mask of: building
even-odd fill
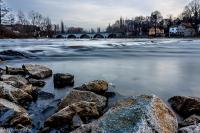
[[[155,27],[151,27],[148,32],[148,35],[151,36],[157,36],[164,37],[165,36],[164,29],[157,27],[156,29],[156,33],[155,31]]]
[[[190,23],[183,23],[179,25],[178,28],[178,34],[181,36],[187,37],[191,37],[195,35],[195,30]]]
[[[190,23],[181,23],[181,24],[177,26],[173,26],[169,28],[169,33],[170,35],[168,36],[178,36],[187,37],[191,37],[195,35],[195,30]]]
[[[178,26],[173,26],[169,28],[169,36],[179,36]]]
[[[198,26],[198,32],[200,35],[200,23]]]

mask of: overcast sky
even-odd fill
[[[95,28],[99,26],[103,28],[109,24],[114,22],[116,20],[121,16],[125,18],[132,18],[139,15],[150,15],[151,11],[158,10],[165,16],[169,15],[167,14],[172,14],[176,16],[181,13],[184,7],[190,0],[7,0],[9,7],[16,11],[21,10],[25,12],[30,12],[28,11],[33,10],[41,12],[42,14],[50,17],[54,23],[59,23],[62,19],[67,26],[80,26],[88,29],[91,27]]]

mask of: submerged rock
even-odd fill
[[[0,55],[4,55],[13,56],[18,56],[25,57],[25,55],[23,53],[16,51],[11,50],[8,50],[0,52]]]
[[[30,125],[31,125],[31,121],[29,116],[25,109],[17,105],[16,104],[0,98],[0,126],[5,127],[3,126],[8,126],[15,127],[20,124],[21,125],[25,126]]]
[[[52,76],[52,70],[48,68],[45,66],[34,64],[25,64],[27,65],[23,65],[23,69],[28,73],[26,74],[29,74],[31,78],[38,79],[44,79],[49,77]]]
[[[194,114],[200,115],[200,98],[194,97],[178,96],[176,96],[171,98],[170,97],[169,102],[174,110],[183,117],[186,118]]]
[[[54,94],[47,92],[42,91],[38,91],[37,94],[39,99],[45,100],[48,99],[52,99],[56,96]]]
[[[125,133],[123,132],[130,133],[128,132],[137,133],[135,132],[142,133],[173,133],[177,132],[178,125],[177,120],[175,115],[166,105],[162,100],[155,96],[146,96],[142,96],[132,97],[124,100],[120,102],[117,104],[107,112],[99,119],[98,120],[86,125],[85,125],[72,132],[75,133],[83,133],[90,132],[95,133],[99,132],[116,133],[116,132],[121,133]]]
[[[54,86],[57,88],[63,88],[67,86],[73,86],[74,84],[74,75],[68,74],[63,74],[57,73],[59,74],[54,74]]]
[[[107,103],[107,98],[103,96],[98,95],[92,92],[86,91],[82,91],[74,90],[72,91],[63,99],[59,105],[59,109],[62,109],[74,103],[79,102],[85,101],[90,102],[95,102],[97,105],[99,111],[101,112],[103,110]]]
[[[24,90],[20,89],[8,84],[1,81],[0,82],[0,98],[2,98],[12,101],[19,103],[23,103],[22,104],[25,102],[31,101],[33,99],[31,95],[30,95],[26,92]]]
[[[179,122],[179,127],[184,127],[192,125],[196,125],[196,124],[200,123],[200,116],[196,115],[193,115],[187,118],[183,121],[180,123]]]
[[[107,82],[103,80],[96,80],[91,82],[90,82],[86,84],[84,84],[81,86],[73,89],[75,89],[85,91],[91,91],[97,94],[100,94],[101,95],[105,93],[108,89],[108,82]]]
[[[181,128],[178,130],[178,133],[199,133],[200,131],[200,124],[196,124],[198,125],[193,125]]]
[[[34,86],[39,87],[44,87],[46,83],[45,81],[35,79],[31,78],[27,80],[30,81],[28,82]]]
[[[25,75],[26,74],[24,70],[21,68],[14,68],[6,66],[6,74],[13,75]]]
[[[70,105],[64,108],[58,112],[53,115],[49,118],[47,120],[45,123],[45,126],[50,127],[54,127],[54,128],[66,126],[66,125],[71,123],[74,116],[77,114],[81,117],[79,118],[91,117],[91,118],[100,116],[97,108],[96,103],[92,102],[88,102],[82,101],[83,102],[78,102]]]

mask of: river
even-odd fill
[[[0,40],[0,51],[7,50],[14,50],[24,52],[33,56],[29,59],[19,60],[10,60],[3,64],[0,64],[0,68],[6,65],[13,66],[20,66],[27,63],[34,63],[46,65],[52,69],[54,73],[70,73],[75,75],[75,86],[78,86],[86,82],[98,79],[107,80],[111,86],[111,90],[123,96],[131,96],[143,94],[154,94],[160,97],[166,102],[171,97],[176,95],[195,96],[200,96],[200,40],[194,39],[125,39],[91,40],[78,40],[56,39],[41,39],[37,40],[33,39],[17,39],[15,40],[9,39]],[[46,80],[48,84],[42,89],[55,94],[55,99],[62,99],[72,88],[67,88],[59,90],[55,89],[54,90],[52,77]],[[40,114],[39,108],[50,105],[53,100],[51,101],[40,100],[33,104],[29,112],[35,115]],[[45,119],[49,116],[40,116],[40,119]],[[38,122],[36,119],[36,125]]]

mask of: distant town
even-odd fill
[[[30,11],[29,13],[25,13],[21,11],[15,11],[15,13],[7,6],[5,0],[0,0],[0,38],[123,38],[162,37],[200,37],[200,1],[196,0],[191,1],[188,5],[186,5],[182,12],[179,16],[175,17],[172,15],[168,15],[165,19],[162,15],[160,11],[154,11],[147,16],[137,16],[131,19],[120,17],[116,22],[112,24],[108,24],[107,28],[102,30],[98,27],[94,29],[92,28],[89,30],[79,27],[69,27],[62,21],[58,24],[52,24],[51,18],[47,16],[44,16],[40,13],[36,11]]]

